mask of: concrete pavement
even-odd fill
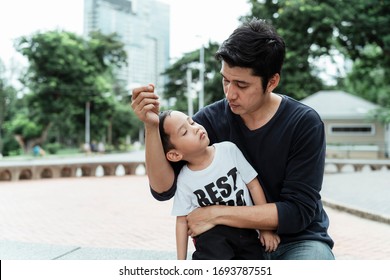
[[[41,260],[56,259],[88,260],[129,259],[145,260],[150,259],[175,259],[175,218],[170,215],[172,201],[160,202],[154,200],[150,194],[146,176],[113,176],[107,177],[48,179],[0,183],[0,259],[37,259]],[[329,231],[335,242],[334,252],[337,259],[360,260],[390,260],[390,210],[390,170],[377,172],[349,173],[326,175],[322,194],[331,223]],[[360,217],[364,214],[369,214],[364,218]]]

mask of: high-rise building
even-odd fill
[[[154,83],[156,87],[162,89],[166,79],[161,74],[169,65],[169,37],[170,23],[169,19],[170,13],[169,5],[155,0],[84,0],[84,35],[88,35],[91,31],[95,31],[99,30],[105,34],[117,33],[120,37],[125,46],[128,57],[128,66],[121,69],[118,73],[118,78],[126,83],[127,87],[131,88],[137,85],[144,85],[150,83]]]

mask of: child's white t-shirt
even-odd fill
[[[207,168],[197,171],[190,170],[187,166],[184,165],[177,178],[177,188],[175,193],[173,206],[172,215],[177,216],[184,216],[189,214],[194,208],[217,204],[236,206],[253,205],[249,191],[246,185],[256,177],[257,173],[245,158],[242,153],[234,143],[228,141],[214,144],[215,150],[214,158],[212,162]]]

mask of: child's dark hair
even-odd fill
[[[159,128],[160,136],[162,143],[163,149],[165,154],[170,150],[175,148],[171,142],[170,140],[170,136],[165,132],[164,127],[164,122],[167,116],[170,116],[172,110],[168,110],[166,111],[160,112],[159,117]]]

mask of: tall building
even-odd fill
[[[128,56],[128,66],[121,69],[118,73],[118,78],[126,83],[127,87],[131,88],[137,85],[144,85],[150,83],[154,83],[156,87],[162,89],[166,79],[161,74],[169,65],[169,36],[170,24],[169,20],[170,12],[169,5],[155,0],[84,0],[84,35],[88,35],[91,31],[95,31],[99,30],[105,34],[117,33],[125,45],[125,49]]]

